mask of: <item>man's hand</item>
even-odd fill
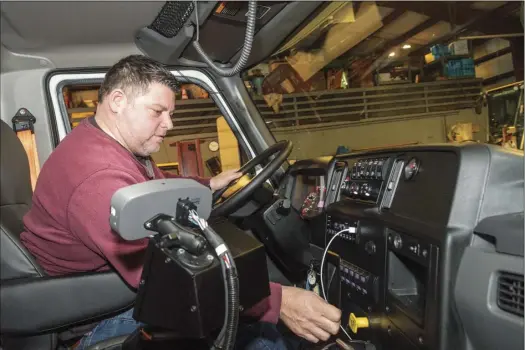
[[[210,188],[214,191],[224,188],[226,186],[232,181],[242,176],[242,173],[238,172],[238,169],[234,169],[232,170],[228,170],[221,173],[210,179]]]
[[[282,286],[282,298],[280,316],[281,320],[287,325],[287,327],[297,335],[304,338],[313,343],[317,343],[320,340],[327,341],[331,335],[335,335],[338,333],[341,319],[341,311],[335,307],[329,304],[316,294],[299,288]]]

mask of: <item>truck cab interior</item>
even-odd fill
[[[307,349],[458,350],[522,349],[524,345],[524,303],[523,14],[522,2],[355,2],[290,1],[92,2],[2,2],[1,7],[1,224],[0,350],[43,350],[74,349],[74,342],[96,322],[145,302],[113,272],[48,277],[20,242],[23,216],[30,208],[38,171],[55,148],[81,120],[96,113],[97,91],[109,67],[128,54],[144,54],[168,66],[181,83],[171,130],[160,151],[152,157],[159,167],[181,175],[209,177],[227,169],[242,168],[244,177],[213,195],[209,224],[222,237],[248,236],[264,253],[269,280],[312,290],[342,311],[341,331],[324,344],[302,344]],[[132,349],[125,336],[99,345],[96,349]],[[250,295],[250,285],[240,280],[240,294]],[[143,313],[141,317],[158,321],[155,315]]]

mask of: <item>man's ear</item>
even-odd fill
[[[110,110],[114,113],[117,114],[125,108],[128,102],[127,96],[126,95],[123,90],[119,89],[113,89],[107,97],[108,102]]]

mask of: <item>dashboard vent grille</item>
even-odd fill
[[[346,162],[338,161],[335,165],[335,169],[332,178],[330,182],[330,188],[327,188],[326,205],[330,204],[336,201],[343,178],[347,164]]]
[[[498,283],[498,306],[503,310],[522,317],[524,316],[524,276],[505,272],[499,276]]]
[[[403,160],[396,160],[393,166],[387,183],[382,202],[381,209],[390,209],[394,196],[403,168],[404,163]]]

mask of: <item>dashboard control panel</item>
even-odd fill
[[[423,266],[427,266],[430,253],[430,244],[426,243],[420,239],[417,239],[413,237],[389,230],[387,238],[388,244],[388,248],[392,251],[405,256],[418,262]]]
[[[379,310],[382,302],[381,287],[382,280],[380,276],[384,273],[385,262],[384,258],[385,242],[384,229],[365,220],[359,220],[351,217],[336,214],[332,215],[328,214],[326,224],[326,244],[330,244],[329,250],[340,257],[340,270],[341,296],[343,303],[355,303],[365,309]],[[339,232],[338,236],[333,238]]]
[[[383,188],[383,183],[386,177],[391,163],[389,158],[384,157],[382,158],[376,158],[358,159],[352,164],[345,178],[342,183],[340,192],[342,197],[348,199],[357,200],[376,203]]]
[[[350,172],[350,176],[352,180],[383,180],[384,175],[386,172],[386,166],[389,158],[371,158],[369,159],[361,159],[356,161],[352,167]]]
[[[308,222],[312,227],[310,240],[317,253],[326,252],[326,275],[322,275],[328,292],[327,297],[342,310],[347,331],[353,339],[369,341],[379,349],[428,350],[465,350],[469,346],[467,334],[478,334],[482,328],[476,320],[491,314],[499,306],[486,302],[493,272],[509,265],[503,260],[500,267],[490,266],[486,274],[472,274],[480,264],[476,254],[467,265],[466,253],[485,249],[490,243],[500,255],[510,255],[497,250],[500,242],[486,238],[490,236],[483,232],[484,238],[474,237],[476,226],[493,215],[503,213],[523,213],[523,168],[523,154],[480,143],[403,146],[337,155],[325,163],[326,193],[324,211]],[[369,328],[356,331],[348,324],[349,315],[368,320]],[[311,168],[319,171],[319,160],[310,160]],[[509,322],[503,322],[500,328],[510,332]],[[480,337],[477,348],[482,348],[486,339]],[[468,274],[468,283],[458,287]],[[312,199],[308,199],[306,207],[311,208]],[[303,191],[303,198],[312,191]],[[463,272],[458,266],[467,266]],[[506,201],[498,200],[503,195]],[[473,305],[478,305],[475,313]]]
[[[347,230],[346,232],[342,232],[338,237],[346,241],[350,242],[359,243],[359,237],[357,231],[358,222],[354,220],[350,220],[344,221],[332,220],[331,216],[327,216],[327,225],[326,232],[328,237],[326,238],[331,239],[334,235],[343,230]]]
[[[356,299],[356,294],[371,300],[374,304],[379,301],[379,290],[378,277],[365,270],[360,268],[357,266],[343,260],[340,265],[341,282],[346,290],[346,297]]]

